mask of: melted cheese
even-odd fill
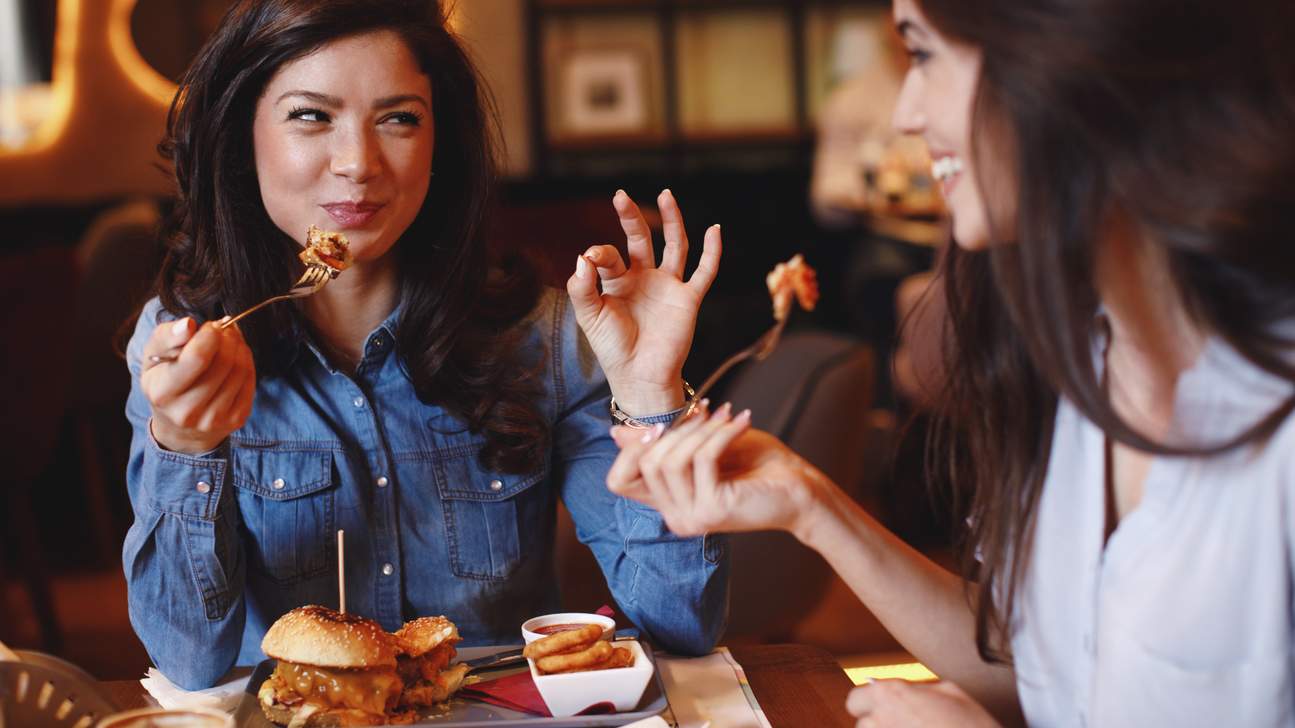
[[[396,703],[403,686],[400,679],[393,670],[333,670],[317,667],[280,662],[274,674],[283,686],[304,698],[306,702],[328,708],[351,708],[382,715]]]

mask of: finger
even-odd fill
[[[194,326],[191,317],[185,317],[175,321],[157,326],[145,345],[140,361],[141,371],[145,371],[162,362],[157,359],[160,357],[172,357],[177,356],[181,348],[188,342],[192,335]]]
[[[598,245],[591,247],[585,251],[584,256],[589,262],[597,268],[598,278],[604,282],[616,279],[625,274],[628,270],[620,251],[613,245]]]
[[[722,234],[720,225],[716,224],[706,230],[703,245],[703,250],[697,267],[688,281],[688,285],[694,288],[699,294],[704,295],[717,277],[722,250]]]
[[[700,503],[714,502],[719,487],[720,459],[729,446],[750,427],[751,411],[747,409],[712,432],[706,440],[697,450],[693,459],[694,476],[697,486],[697,498]]]
[[[239,414],[239,404],[245,397],[245,391],[249,380],[254,379],[241,356],[235,355],[231,358],[230,373],[221,384],[210,401],[206,404],[207,420],[203,429],[212,430],[234,430],[241,424]]]
[[[682,213],[671,191],[667,188],[658,196],[658,203],[662,218],[665,242],[660,269],[669,273],[677,278],[682,279],[688,253],[688,241]]]
[[[654,505],[646,500],[650,494],[641,476],[640,459],[649,446],[643,441],[645,434],[651,437],[654,431],[618,426],[611,429],[613,439],[622,449],[609,470],[606,480],[609,490],[618,495],[640,501],[648,505]]]
[[[628,252],[631,266],[640,266],[646,269],[655,268],[651,231],[636,203],[622,190],[618,190],[615,195],[613,201],[622,229],[626,235]]]
[[[872,712],[875,707],[872,683],[870,682],[852,689],[848,695],[846,703],[847,712],[856,717],[866,716]]]
[[[594,267],[584,256],[577,256],[575,273],[568,279],[566,288],[578,323],[584,330],[597,319],[601,312],[603,301],[598,289],[597,278]]]
[[[213,363],[220,348],[220,337],[212,323],[207,323],[197,330],[183,347],[177,359],[169,363],[164,371],[156,367],[145,370],[143,384],[153,404],[166,404],[180,398],[199,386],[199,382]],[[206,398],[211,393],[203,393],[201,397]]]
[[[676,503],[685,504],[688,513],[695,517],[700,515],[700,504],[704,502],[699,499],[694,467],[695,456],[698,449],[716,432],[731,421],[731,407],[726,403],[712,415],[675,444],[670,447],[670,453],[664,468],[664,475]],[[705,530],[694,523],[689,530],[694,531]]]
[[[236,376],[236,365],[239,358],[234,352],[222,350],[215,353],[210,364],[193,385],[166,407],[166,415],[183,426],[206,432],[214,432],[220,415],[214,404],[228,388],[232,387],[236,391],[241,385]],[[221,341],[220,346],[225,347],[228,343]]]

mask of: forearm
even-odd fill
[[[975,644],[975,615],[966,598],[964,580],[938,565],[884,528],[844,492],[824,480],[814,485],[816,495],[805,517],[793,532],[802,541],[819,552],[896,639],[919,660],[942,678],[955,682],[1007,725],[1021,722],[1013,669],[987,663],[980,658]]]
[[[244,622],[244,560],[238,537],[237,513],[224,480],[224,460],[188,458],[158,450],[154,443],[140,443],[137,436],[127,477],[135,518],[123,547],[123,566],[128,586],[128,599],[131,622],[158,668],[177,685],[187,689],[210,687],[234,664],[241,645]]]

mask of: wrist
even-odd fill
[[[630,417],[639,418],[662,414],[679,410],[687,404],[684,382],[680,381],[668,387],[648,386],[620,386],[612,388],[613,398],[618,409]]]
[[[209,437],[197,437],[187,436],[183,428],[176,428],[154,417],[149,421],[150,433],[155,443],[164,450],[185,455],[199,455],[212,451],[225,441],[225,436],[213,440]]]
[[[835,496],[841,492],[822,472],[812,467],[806,472],[806,476],[801,482],[801,487],[797,490],[796,505],[793,511],[793,519],[787,530],[803,544],[818,551],[820,538],[829,532],[831,523],[840,515],[840,509],[833,504]]]

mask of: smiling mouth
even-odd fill
[[[364,202],[358,203],[347,202],[326,204],[321,206],[337,225],[343,228],[358,228],[366,224],[381,210],[384,205],[377,203],[370,203]]]
[[[957,176],[963,169],[963,164],[960,158],[953,156],[945,156],[935,160],[931,166],[932,177],[937,181],[943,183],[947,182]]]

